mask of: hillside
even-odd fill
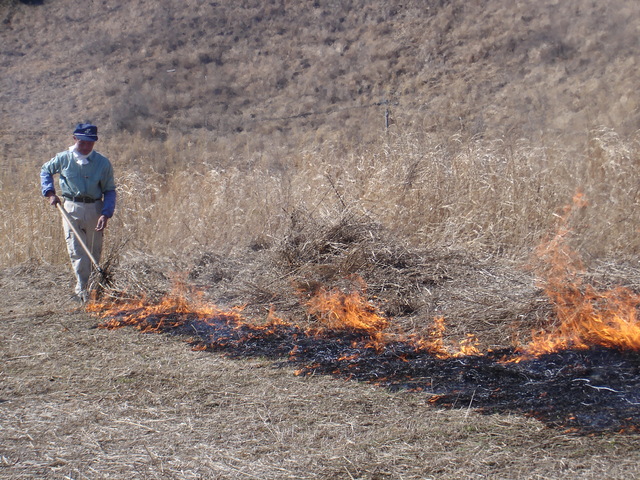
[[[300,2],[245,0],[240,2],[192,0],[85,1],[81,10],[72,0],[45,0],[38,2],[8,0],[0,8],[0,60],[3,72],[0,82],[1,125],[6,150],[12,151],[12,134],[34,132],[58,135],[79,119],[91,119],[110,134],[140,132],[144,137],[164,139],[172,133],[210,137],[234,150],[247,147],[250,153],[267,148],[301,148],[317,142],[349,147],[373,140],[384,131],[387,107],[391,129],[496,138],[583,139],[587,129],[604,126],[626,135],[640,128],[636,90],[638,75],[638,25],[640,5],[632,0],[598,2],[545,0],[532,2],[446,0],[368,1],[359,0]]]
[[[622,479],[639,478],[637,313],[640,302],[640,149],[638,101],[640,4],[635,0],[405,0],[315,0],[295,3],[282,0],[1,0],[0,5],[0,301],[0,478],[345,479]],[[119,198],[100,265],[109,284],[96,285],[90,311],[68,300],[74,285],[58,212],[40,197],[38,174],[41,164],[70,145],[72,126],[87,119],[100,125],[98,149],[113,161]],[[551,338],[553,346],[587,344],[591,358],[567,349],[517,363],[512,354],[550,352],[532,348]],[[380,330],[334,324],[354,300]],[[130,316],[132,304],[140,331],[167,331],[167,335],[140,334],[132,328],[105,330]],[[246,349],[242,357],[225,356],[212,326],[223,326],[223,344]],[[227,322],[219,312],[234,311],[247,322]],[[577,425],[603,434],[581,434],[571,427]],[[306,352],[319,352],[322,361],[309,361]],[[209,326],[183,321],[187,318],[210,321]],[[318,308],[318,298],[337,308]]]

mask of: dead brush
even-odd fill
[[[325,289],[339,289],[347,293],[366,290],[367,296],[377,298],[387,315],[411,315],[419,309],[419,283],[432,283],[432,276],[423,279],[418,267],[422,264],[421,257],[404,245],[391,233],[365,215],[359,214],[352,209],[346,208],[333,215],[315,217],[300,208],[292,213],[289,229],[275,249],[274,264],[287,276],[288,284],[281,287],[292,288],[305,300]]]

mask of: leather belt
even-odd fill
[[[97,200],[87,197],[75,197],[64,195],[63,196],[64,198],[68,200],[73,202],[84,203],[95,203]]]

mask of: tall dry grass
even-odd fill
[[[574,226],[579,247],[590,257],[630,256],[638,253],[638,139],[622,139],[610,130],[592,131],[582,151],[563,149],[561,145],[539,147],[527,141],[490,140],[457,136],[446,138],[425,134],[390,132],[371,145],[356,147],[347,153],[328,144],[308,146],[294,156],[282,156],[276,147],[249,145],[243,151],[211,138],[170,136],[164,142],[148,141],[136,135],[105,140],[96,148],[114,160],[119,188],[118,209],[110,224],[107,245],[118,254],[138,252],[184,260],[205,251],[229,252],[250,246],[276,244],[290,225],[292,216],[331,222],[346,211],[364,215],[412,245],[443,246],[492,254],[519,255],[530,252],[553,227],[559,212],[580,189],[589,203]],[[39,159],[27,163],[14,161],[0,175],[0,208],[1,214],[0,265],[9,266],[28,261],[48,263],[66,262],[60,217],[39,195],[38,186]],[[54,154],[36,148],[43,162]]]

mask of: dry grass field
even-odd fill
[[[526,345],[534,329],[553,329],[558,320],[540,282],[551,267],[535,253],[562,226],[571,230],[562,239],[581,261],[581,284],[609,288],[619,285],[640,293],[639,184],[638,41],[640,6],[632,0],[597,2],[547,0],[536,2],[434,0],[401,2],[352,0],[316,2],[163,0],[70,2],[70,0],[9,1],[0,2],[0,290],[0,478],[111,479],[560,479],[638,478],[638,433],[607,431],[589,436],[513,413],[480,414],[469,403],[446,409],[431,405],[429,392],[398,391],[324,375],[299,376],[268,358],[231,359],[217,353],[192,350],[182,337],[95,328],[103,320],[69,302],[72,284],[59,215],[39,197],[38,174],[41,164],[70,145],[73,124],[86,120],[97,122],[101,137],[95,148],[113,161],[118,185],[118,207],[108,229],[104,260],[115,282],[108,294],[158,301],[179,277],[222,309],[242,305],[244,316],[260,324],[272,313],[299,326],[315,326],[301,299],[323,288],[362,288],[389,321],[391,335],[426,335],[439,315],[446,319],[446,344],[455,345],[473,333],[482,351]],[[566,214],[577,192],[587,203]]]

